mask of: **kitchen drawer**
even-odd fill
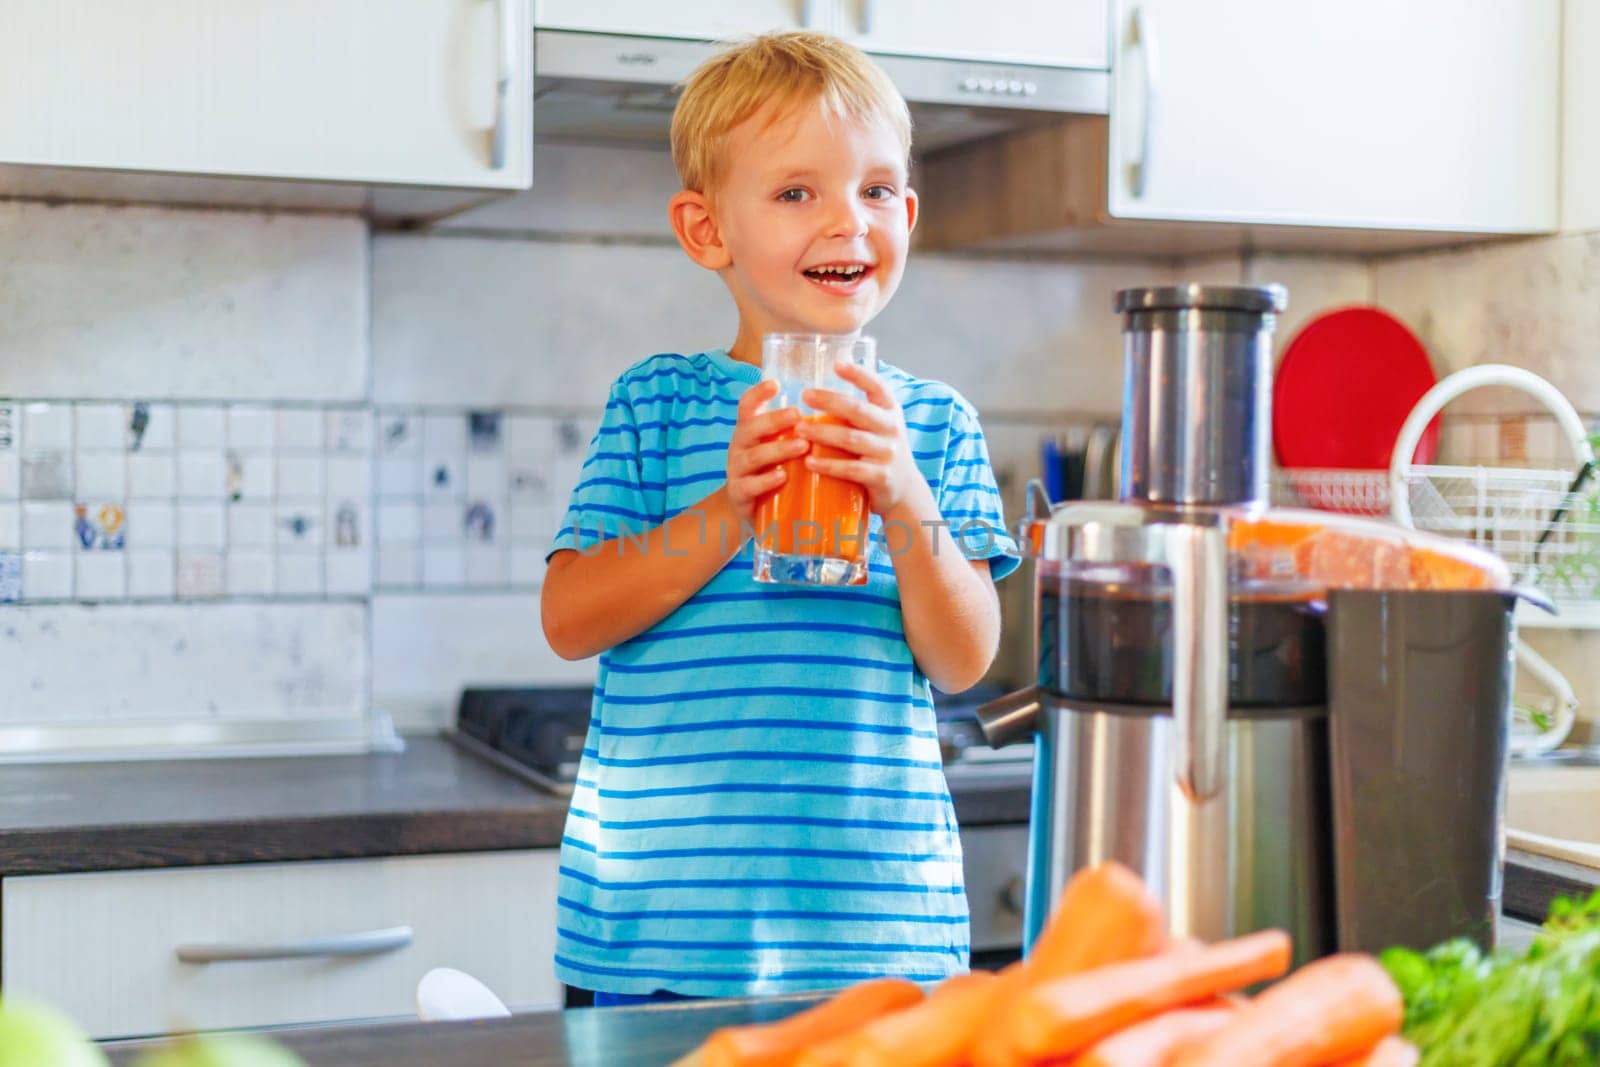
[[[413,1015],[416,982],[433,966],[457,967],[481,979],[514,1009],[558,1005],[561,991],[553,972],[558,853],[538,850],[14,877],[0,881],[0,979],[8,995],[34,997],[56,1005],[100,1039],[187,1030]],[[409,943],[355,954],[221,962],[183,962],[177,950],[221,946],[279,946],[409,926]]]
[[[1022,944],[1028,833],[1027,824],[963,829],[960,834],[963,848],[965,881],[971,914],[971,943],[973,952],[1020,948]]]

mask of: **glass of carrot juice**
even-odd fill
[[[757,503],[753,575],[756,581],[821,586],[864,584],[868,576],[868,514],[865,491],[858,483],[812,472],[800,456],[784,463],[787,476],[779,488]],[[838,377],[834,366],[843,361],[876,370],[876,346],[872,337],[775,333],[764,336],[762,380],[777,380],[780,391],[762,410],[796,406],[805,420],[839,421],[804,404],[800,398],[807,388],[827,389],[860,397],[859,389]],[[838,450],[815,444],[811,453],[822,457],[847,456]],[[792,429],[779,437],[794,435]]]

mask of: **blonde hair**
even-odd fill
[[[700,65],[685,82],[673,116],[670,135],[672,156],[684,188],[703,193],[716,182],[729,131],[770,105],[774,117],[795,107],[819,99],[827,114],[861,121],[884,120],[899,140],[909,160],[912,121],[905,101],[886,74],[862,51],[836,37],[815,32],[797,31],[767,34],[739,41]]]

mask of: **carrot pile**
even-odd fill
[[[1161,909],[1138,877],[1117,863],[1106,863],[1075,875],[1026,961],[995,974],[980,971],[947,979],[929,991],[899,979],[879,979],[852,986],[821,1005],[776,1023],[722,1029],[680,1065],[704,1067],[1416,1067],[1418,1052],[1398,1036],[1404,1009],[1399,991],[1375,958],[1356,954],[1334,955],[1307,965],[1288,977],[1292,947],[1286,933],[1269,930],[1209,945],[1168,941]],[[1249,1000],[1241,990],[1282,978]]]

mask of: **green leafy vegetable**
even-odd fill
[[[1424,953],[1399,948],[1386,951],[1380,958],[1407,1002],[1403,1033],[1422,1051],[1422,1067],[1575,1067],[1600,1062],[1600,890],[1585,900],[1557,900],[1541,932],[1526,954],[1496,953],[1486,957],[1472,942],[1462,939],[1446,942]]]

